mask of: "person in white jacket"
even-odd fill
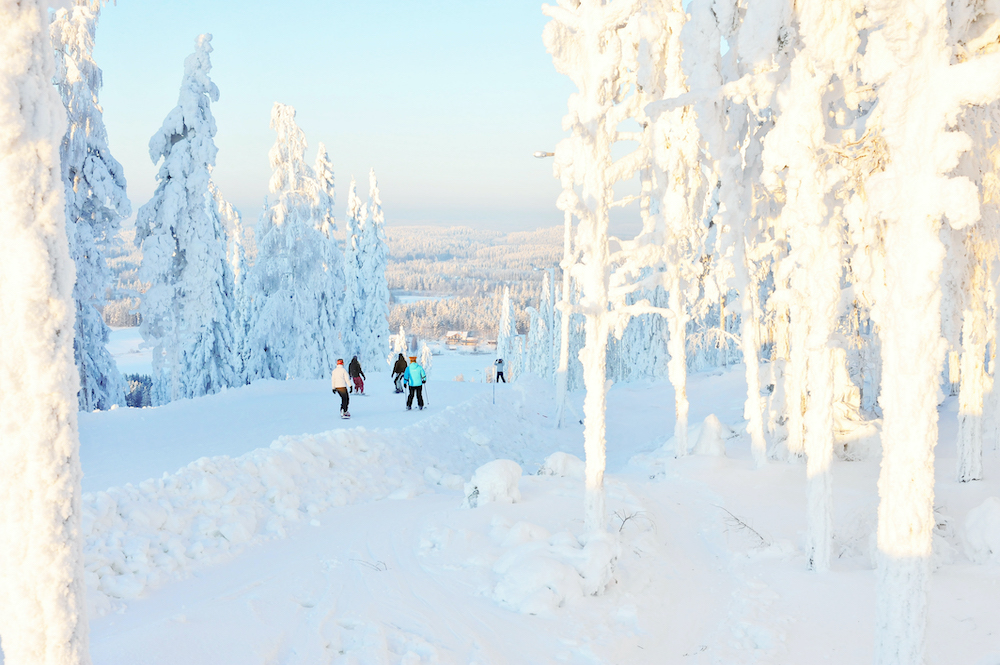
[[[348,373],[344,366],[344,359],[338,359],[336,367],[332,372],[331,382],[333,392],[339,393],[341,400],[341,418],[350,418],[350,413],[348,412],[349,400],[348,387],[351,381]]]

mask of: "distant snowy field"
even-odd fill
[[[776,463],[754,470],[742,426],[743,368],[691,376],[691,442],[703,453],[676,460],[672,455],[673,397],[669,385],[617,385],[610,390],[608,410],[608,527],[619,539],[620,553],[612,584],[600,596],[586,596],[588,557],[582,543],[583,486],[571,457],[556,457],[536,475],[552,452],[582,456],[582,427],[574,415],[565,429],[553,429],[553,390],[530,377],[509,386],[452,380],[481,376],[491,357],[446,353],[433,358],[427,411],[406,412],[386,373],[370,374],[367,397],[352,398],[352,421],[341,420],[326,381],[273,381],[155,408],[80,414],[92,655],[96,664],[361,663],[866,663],[873,657],[874,577],[870,559],[877,501],[878,460],[835,463],[836,547],[832,573],[808,573],[802,543],[805,526],[805,465]],[[955,403],[950,399],[941,407],[941,443],[938,447],[936,569],[931,592],[928,663],[1000,663],[1000,517],[987,499],[1000,496],[998,451],[986,451],[984,481],[962,485],[954,481]],[[462,509],[465,487],[477,468],[493,459],[511,459],[523,468],[518,501]],[[716,415],[723,426],[698,433],[708,415]]]
[[[152,352],[150,348],[142,348],[143,341],[138,328],[111,328],[107,348],[115,360],[119,371],[123,374],[142,374],[151,375]]]

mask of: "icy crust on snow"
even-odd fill
[[[114,599],[136,598],[148,587],[185,576],[198,565],[222,561],[249,544],[285,536],[288,529],[314,520],[328,508],[384,498],[405,499],[425,491],[429,485],[461,490],[462,477],[488,461],[497,460],[476,476],[484,488],[516,467],[513,483],[515,493],[521,466],[513,461],[495,459],[508,456],[525,464],[539,463],[523,457],[531,448],[530,432],[537,431],[539,417],[524,409],[526,389],[516,385],[503,398],[503,409],[487,409],[486,394],[401,430],[335,430],[319,434],[281,437],[269,446],[236,457],[201,458],[176,473],[82,496],[86,578],[91,612],[104,613],[113,608]],[[432,459],[421,454],[423,441],[435,438],[450,455],[447,459]],[[503,432],[497,441],[482,432]],[[492,500],[503,500],[491,489]]]

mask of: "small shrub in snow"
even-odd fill
[[[720,422],[714,414],[709,414],[705,419],[700,429],[697,441],[691,452],[696,455],[725,456],[725,439],[731,435],[731,430]]]
[[[989,497],[983,503],[969,511],[965,520],[965,548],[967,556],[976,563],[1000,563],[1000,497]]]
[[[566,477],[583,480],[585,473],[585,463],[577,457],[571,454],[563,452],[556,452],[548,456],[538,471],[538,475]]]
[[[513,503],[520,501],[520,495],[518,483],[522,470],[518,464],[510,460],[494,460],[478,468],[473,475],[469,483],[465,484],[465,500],[462,507],[473,508],[490,502]]]

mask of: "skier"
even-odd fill
[[[353,383],[353,392],[360,394],[364,394],[364,380],[366,377],[363,371],[362,371],[360,363],[356,355],[355,355],[349,365],[348,371]]]
[[[396,393],[404,393],[403,386],[402,387],[404,373],[407,368],[407,362],[402,353],[399,353],[392,370]]]
[[[344,363],[343,359],[338,359],[336,368],[332,372],[331,382],[334,393],[339,393],[341,400],[341,417],[348,420],[352,415],[348,412],[349,400],[348,387],[350,383],[350,378],[347,371],[344,367]]]
[[[498,382],[502,381],[502,382],[506,383],[504,376],[504,362],[502,358],[498,358],[495,362],[496,368],[496,381]]]
[[[404,374],[404,378],[409,388],[409,393],[406,404],[406,409],[411,411],[414,395],[416,395],[419,409],[423,411],[424,405],[422,390],[426,375],[425,371],[416,361],[416,356],[409,356],[410,363]]]

